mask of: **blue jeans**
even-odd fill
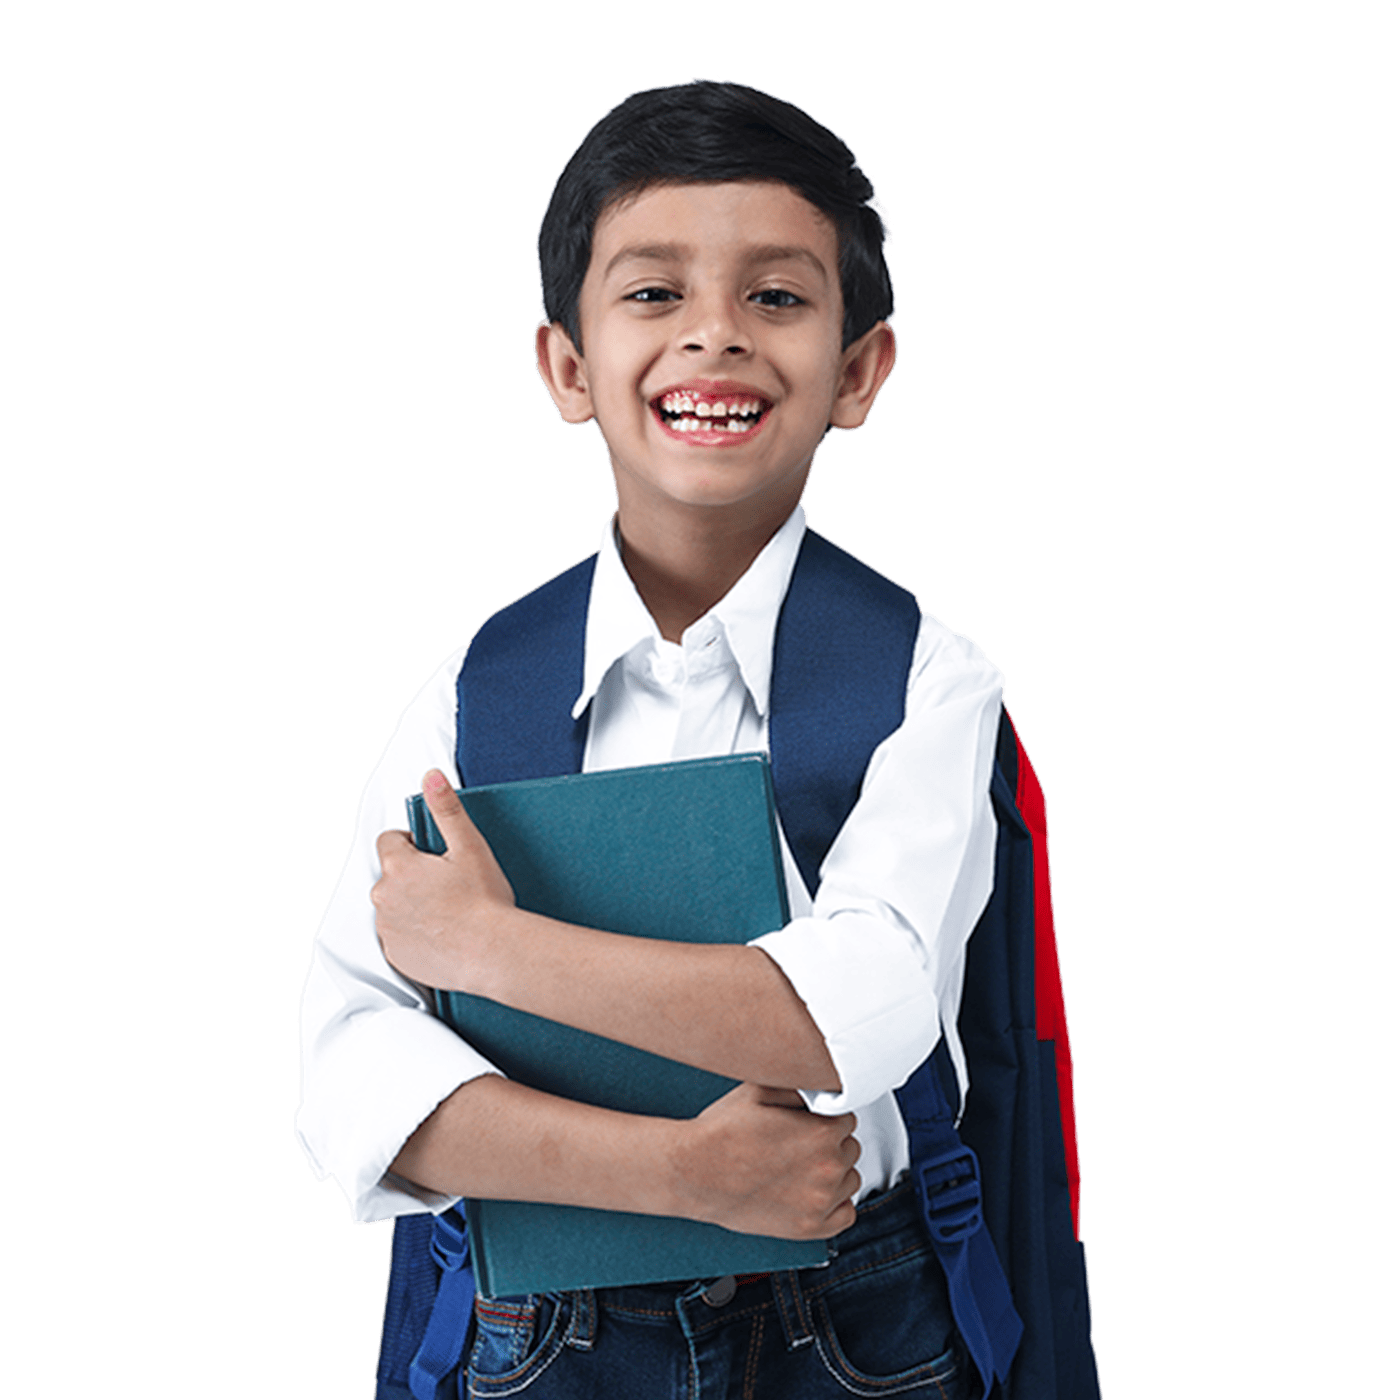
[[[814,1400],[897,1395],[916,1400],[964,1400],[970,1369],[953,1326],[944,1275],[918,1218],[914,1191],[906,1185],[861,1203],[856,1224],[835,1239],[836,1255],[826,1268],[726,1280],[477,1300],[475,1335],[464,1390],[471,1398],[527,1395],[532,1400]]]

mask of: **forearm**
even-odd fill
[[[495,1075],[485,1075],[460,1086],[415,1130],[395,1159],[390,1170],[409,1181],[444,1195],[494,1199],[518,1199],[656,1214],[678,1214],[668,1166],[676,1124],[670,1120],[620,1113],[552,1096]]]
[[[459,970],[458,988],[741,1081],[795,1089],[837,1091],[841,1086],[822,1037],[804,1005],[779,967],[762,950],[742,945],[681,943],[611,934],[569,925],[504,906],[478,934],[479,957]]]
[[[795,1094],[743,1084],[715,1102],[695,1119],[675,1120],[620,1113],[554,1097],[491,1074],[465,1083],[441,1103],[404,1145],[390,1168],[398,1176],[442,1195],[534,1201],[689,1218],[744,1232],[791,1238],[825,1238],[847,1227],[855,1217],[851,1200],[860,1187],[853,1115],[824,1117],[808,1113]]]

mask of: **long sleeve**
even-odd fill
[[[455,772],[456,679],[464,652],[459,652],[442,667],[408,709],[366,789],[359,812],[353,848],[320,929],[303,1001],[303,1089],[297,1132],[319,1173],[332,1175],[345,1191],[357,1219],[373,1220],[417,1210],[446,1208],[452,1199],[426,1193],[386,1172],[405,1141],[438,1104],[459,1086],[494,1067],[431,1014],[422,989],[402,977],[385,961],[376,935],[369,891],[380,874],[375,842],[382,831],[405,826],[404,798],[418,789],[425,770],[436,766],[453,779]]]
[[[859,800],[825,860],[811,914],[755,941],[782,968],[822,1032],[843,1087],[839,1094],[809,1093],[808,1102],[818,1112],[839,1113],[871,1104],[900,1085],[931,1051],[942,1029],[964,1088],[967,1079],[956,1026],[968,937],[992,889],[996,829],[989,794],[1001,695],[1001,676],[972,645],[925,618],[916,646],[903,725],[874,753]]]

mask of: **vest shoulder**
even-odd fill
[[[901,608],[908,618],[910,608],[917,613],[917,642],[911,668],[911,679],[931,669],[950,668],[977,674],[999,686],[1003,680],[999,670],[973,641],[951,629],[936,617],[922,609],[913,593],[809,528],[803,544],[815,553],[823,573],[838,576],[842,585],[864,593],[877,603]]]
[[[918,605],[912,593],[821,535],[809,528],[805,534],[801,548],[810,568],[819,574],[836,577],[847,587],[854,588],[873,597],[882,595],[891,602],[897,601],[905,607]]]
[[[478,630],[468,650],[474,650],[483,645],[499,645],[515,638],[523,638],[532,624],[558,622],[578,609],[586,607],[597,557],[596,553],[559,574],[491,616]]]

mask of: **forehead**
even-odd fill
[[[792,187],[775,181],[657,184],[606,206],[595,227],[588,279],[604,278],[630,263],[711,259],[738,261],[789,261],[808,264],[812,272],[835,283],[838,279],[838,241],[834,223]]]

